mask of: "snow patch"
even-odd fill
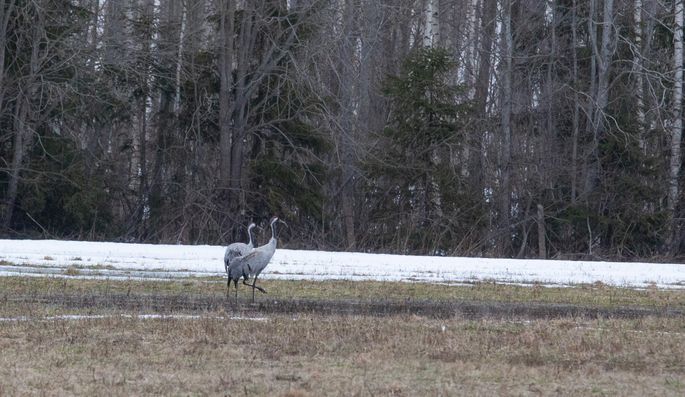
[[[278,249],[262,277],[267,279],[312,280],[358,280],[403,281],[454,284],[481,282],[485,281],[506,284],[563,286],[601,282],[606,285],[633,288],[664,288],[685,289],[685,265],[666,263],[602,262],[518,259],[501,259],[378,254]],[[143,278],[153,274],[157,278],[224,276],[223,258],[225,247],[208,245],[177,245],[63,241],[59,240],[0,240],[0,260],[9,262],[8,266],[0,266],[0,275],[14,275],[27,273],[66,276],[62,270],[74,264],[74,258],[80,259],[72,277],[95,278],[135,278],[141,273]]]

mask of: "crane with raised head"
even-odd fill
[[[230,273],[229,268],[236,258],[241,257],[248,254],[254,250],[254,247],[252,235],[252,229],[257,225],[251,222],[247,229],[248,237],[248,244],[238,242],[230,244],[226,249],[224,258],[225,270],[228,276],[227,287],[227,297],[230,289],[230,284],[232,280],[235,282],[236,292],[236,300],[237,298],[237,282],[241,276],[245,277],[244,281],[246,281],[248,277],[242,273],[238,274],[236,272]]]
[[[284,222],[274,215],[270,221],[272,236],[268,243],[253,249],[252,251],[245,255],[235,258],[231,263],[227,269],[227,273],[236,277],[235,281],[236,285],[236,293],[237,291],[237,280],[243,275],[254,276],[253,283],[248,285],[246,278],[243,280],[243,284],[250,286],[253,290],[252,299],[253,303],[255,299],[255,288],[263,293],[267,292],[261,287],[255,285],[258,277],[270,261],[274,254],[277,246],[277,236],[276,223],[279,222],[288,225]]]

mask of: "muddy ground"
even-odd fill
[[[0,303],[12,305],[33,304],[52,306],[72,310],[117,310],[131,312],[168,314],[179,313],[201,314],[205,312],[223,311],[246,315],[265,314],[303,314],[336,315],[386,316],[395,315],[414,315],[432,318],[453,318],[476,319],[487,318],[502,319],[607,318],[626,319],[648,317],[675,317],[685,315],[685,310],[672,308],[616,307],[608,308],[566,304],[486,302],[482,301],[418,301],[414,300],[398,301],[314,300],[292,299],[272,299],[261,296],[254,304],[249,300],[236,300],[218,295],[214,296],[185,294],[154,294],[114,293],[98,294],[53,293],[49,294],[30,294],[18,296],[0,295]]]

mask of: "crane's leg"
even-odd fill
[[[237,280],[234,280],[235,292],[235,299],[236,305],[238,302],[238,285]]]
[[[258,276],[256,273],[254,280],[253,278],[252,291],[252,301],[254,304],[255,300],[255,293],[256,283]]]
[[[253,289],[253,303],[255,299],[254,297],[255,295],[255,289],[259,290],[261,292],[266,294],[267,293],[265,289],[256,285],[256,280],[257,282],[258,275],[255,275],[255,277],[251,286]]]
[[[247,283],[247,280],[244,279],[243,282],[243,284],[250,287],[254,289],[255,288],[261,292],[264,293],[266,293],[265,289],[261,288],[263,287],[255,286],[252,284]]]
[[[225,261],[225,271],[227,275],[227,288],[226,297],[228,298],[230,290],[230,287],[231,279],[228,272],[228,265]]]

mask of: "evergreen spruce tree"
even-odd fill
[[[474,199],[456,170],[454,156],[459,156],[464,140],[463,127],[468,115],[469,103],[462,98],[462,87],[450,83],[449,77],[453,72],[455,64],[446,50],[438,48],[420,48],[411,54],[402,65],[400,76],[388,76],[383,89],[391,107],[389,123],[378,138],[377,149],[367,162],[370,179],[367,187],[372,205],[371,218],[378,221],[380,246],[394,245],[405,252],[443,253],[453,248],[460,228],[475,219],[466,220],[463,210]]]

